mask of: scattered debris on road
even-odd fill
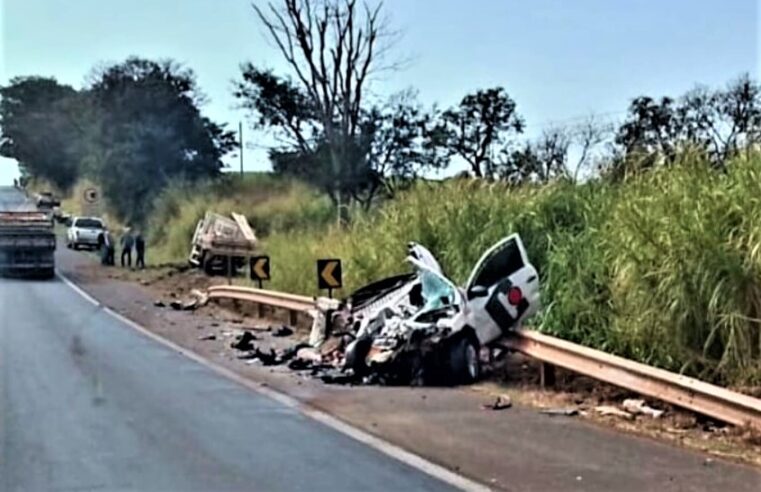
[[[547,415],[554,416],[575,416],[579,415],[579,410],[575,407],[564,407],[560,408],[547,408],[540,410],[540,413]]]
[[[512,401],[509,395],[498,395],[493,403],[482,404],[482,409],[489,410],[502,410],[507,409],[512,407]]]
[[[199,340],[204,341],[216,340],[216,338],[217,338],[215,334],[207,334],[198,337]]]
[[[640,414],[649,416],[656,419],[661,418],[666,411],[657,409],[647,406],[644,400],[640,399],[625,399],[622,404],[623,409],[628,412],[636,415]]]
[[[252,342],[259,339],[253,333],[249,331],[245,331],[241,336],[236,337],[236,341],[231,344],[231,348],[243,351],[249,351],[254,350],[255,346]]]
[[[600,415],[607,416],[614,416],[623,418],[629,420],[633,420],[634,416],[633,414],[610,405],[602,405],[594,408]]]

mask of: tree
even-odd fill
[[[496,174],[498,165],[494,152],[503,153],[508,152],[512,137],[523,132],[524,126],[523,119],[516,113],[516,103],[511,99],[503,88],[498,87],[478,91],[463,98],[459,105],[444,112],[441,116],[441,131],[445,136],[444,144],[451,155],[456,155],[465,160],[476,177],[492,177]]]
[[[70,86],[59,84],[54,78],[34,77],[17,77],[10,80],[7,86],[0,88],[0,123],[2,127],[2,137],[0,137],[0,155],[16,159],[25,175],[44,178],[64,191],[68,190],[76,180],[80,171],[79,167],[81,156],[78,152],[77,144],[81,122],[83,100],[80,94]]]
[[[650,167],[656,163],[657,159],[662,158],[668,163],[675,157],[681,128],[681,123],[677,115],[674,99],[664,96],[660,101],[645,96],[634,99],[629,108],[629,116],[619,129],[615,141],[624,148],[625,155],[639,155],[642,159],[642,167]]]
[[[616,159],[617,165],[626,167],[619,175],[624,175],[629,171],[652,167],[660,163],[668,164],[674,161],[680,152],[689,147],[705,152],[716,167],[723,168],[731,157],[745,149],[749,150],[761,142],[761,86],[746,74],[731,82],[724,90],[712,90],[705,87],[696,87],[677,100],[666,97],[656,100],[645,96],[634,99],[630,105],[627,119],[618,130],[616,138],[621,158]]]
[[[381,5],[358,7],[356,0],[283,0],[281,8],[270,2],[265,6],[253,5],[254,10],[295,76],[295,83],[258,70],[249,65],[243,67],[243,80],[235,93],[250,103],[264,121],[276,124],[296,144],[274,154],[276,161],[279,155],[292,155],[297,148],[304,155],[304,165],[319,166],[322,174],[330,175],[334,181],[328,190],[334,201],[341,201],[340,195],[365,179],[357,179],[357,171],[369,167],[355,160],[364,153],[360,150],[367,143],[361,132],[365,117],[363,109],[369,78],[379,68],[378,61],[386,48],[381,41],[389,34],[380,16]]]
[[[375,107],[365,115],[362,134],[367,136],[369,172],[375,177],[365,195],[371,200],[380,186],[388,196],[393,196],[396,189],[412,181],[426,171],[444,168],[449,164],[449,157],[441,144],[444,137],[440,132],[433,114],[423,109],[416,101],[416,93],[410,90],[394,95],[383,107]]]
[[[532,142],[526,142],[523,146],[504,155],[496,164],[497,173],[498,177],[511,183],[517,184],[527,182],[537,182],[544,183],[559,177],[568,176],[567,164],[569,149],[571,145],[571,136],[564,128],[556,127],[542,132],[539,138]]]
[[[87,93],[97,113],[88,142],[89,155],[96,157],[93,167],[114,212],[128,223],[140,224],[144,222],[152,206],[152,201],[171,180],[191,181],[218,176],[223,166],[221,158],[237,145],[233,134],[202,115],[199,108],[203,101],[192,71],[170,61],[154,61],[130,57],[125,62],[109,66],[95,72]]]

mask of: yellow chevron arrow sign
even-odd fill
[[[269,256],[258,256],[256,257],[252,257],[250,263],[251,275],[251,279],[261,281],[270,280],[270,260]]]
[[[321,289],[334,289],[342,287],[342,274],[341,259],[323,259],[317,261],[318,281],[318,287]]]

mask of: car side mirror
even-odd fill
[[[488,288],[484,286],[478,285],[475,286],[471,288],[469,293],[471,298],[475,298],[486,297],[488,294]]]

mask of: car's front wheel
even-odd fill
[[[480,373],[479,343],[473,336],[468,335],[460,338],[451,345],[449,357],[449,370],[452,381],[456,384],[469,384],[478,380]]]

